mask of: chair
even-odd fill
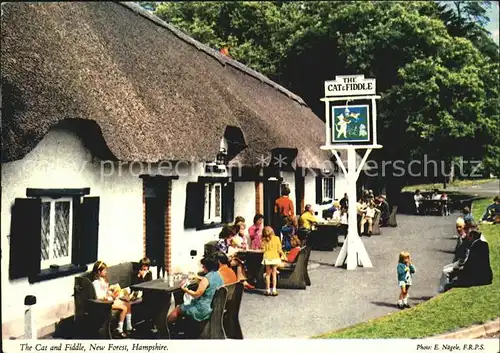
[[[395,206],[397,205],[393,206],[392,211],[390,215],[388,225],[391,227],[397,227],[396,215],[398,207],[399,206]]]
[[[212,300],[212,312],[209,319],[199,322],[190,318],[182,317],[175,325],[178,329],[178,331],[183,331],[186,338],[193,339],[224,339],[226,338],[223,325],[223,319],[228,291],[226,287],[219,287],[216,291]]]
[[[226,285],[227,291],[227,297],[223,320],[223,325],[225,333],[225,337],[229,339],[243,339],[242,330],[239,321],[239,313],[243,292],[243,284],[238,282],[230,285]]]

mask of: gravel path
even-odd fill
[[[374,268],[359,268],[353,271],[333,267],[340,248],[332,252],[312,251],[309,274],[313,285],[304,290],[279,290],[279,297],[266,297],[259,293],[244,293],[240,313],[240,320],[245,338],[286,338],[290,337],[305,338],[349,326],[398,311],[395,305],[399,294],[396,275],[396,268],[399,252],[403,250],[409,251],[417,271],[413,279],[413,286],[410,291],[409,304],[416,305],[436,295],[437,286],[442,267],[451,262],[455,240],[451,237],[454,233],[454,222],[457,214],[446,217],[434,216],[414,216],[398,215],[398,228],[382,228],[382,235],[362,238]]]

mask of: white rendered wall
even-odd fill
[[[253,221],[256,211],[255,206],[256,202],[255,187],[255,182],[235,182],[235,193],[234,213],[235,217],[240,216],[244,217],[246,221],[246,228],[245,232],[246,236],[247,244],[250,244],[250,241],[248,233],[248,228],[252,225]]]
[[[201,268],[200,261],[203,256],[204,250],[204,244],[213,240],[217,240],[221,229],[220,227],[197,231],[195,228],[185,229],[184,222],[186,199],[186,188],[188,182],[197,182],[199,176],[227,177],[227,174],[206,174],[204,171],[203,163],[196,163],[176,169],[180,179],[172,181],[171,206],[171,231],[172,237],[171,241],[172,271],[174,272],[197,271]],[[193,257],[189,256],[192,249],[197,251],[197,256]]]
[[[92,157],[79,138],[71,133],[60,129],[55,129],[50,131],[38,145],[21,160],[2,164],[1,234],[2,264],[1,282],[2,286],[2,319],[3,337],[15,336],[22,333],[23,328],[8,323],[23,317],[25,295],[35,295],[37,299],[35,319],[39,327],[43,325],[48,313],[54,313],[53,307],[57,304],[73,302],[74,275],[33,284],[29,284],[27,279],[9,280],[9,240],[11,217],[10,211],[15,198],[26,198],[26,188],[79,188],[90,187],[90,196],[100,196],[98,257],[111,265],[125,261],[138,260],[142,255],[142,234],[143,230],[142,211],[142,180],[124,171],[120,177],[117,168],[106,177],[101,177],[101,162],[92,162]]]

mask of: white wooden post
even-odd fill
[[[37,340],[37,329],[35,324],[34,317],[33,307],[36,303],[36,297],[31,295],[26,296],[24,301],[25,305],[24,322],[24,339]]]
[[[336,158],[339,165],[347,180],[348,210],[348,233],[335,264],[335,266],[342,266],[347,262],[347,269],[352,270],[357,268],[357,266],[369,267],[373,267],[365,247],[358,233],[356,183],[362,169],[369,155],[374,148],[383,148],[377,142],[377,119],[376,100],[382,97],[375,95],[375,79],[365,79],[363,75],[351,75],[349,76],[336,76],[335,81],[325,81],[325,98],[320,99],[325,103],[326,131],[326,145],[320,148],[324,150],[330,150]],[[373,131],[371,142],[367,145],[333,142],[333,127],[335,120],[331,123],[331,115],[330,102],[339,101],[346,101],[346,107],[348,102],[355,100],[371,100],[372,104],[372,120],[373,126],[371,130]],[[359,166],[356,165],[356,154],[358,149],[366,149],[365,154]],[[347,150],[347,170],[345,167],[338,152],[340,150]],[[359,85],[350,85],[355,82]]]
[[[335,264],[335,266],[343,266],[347,258],[347,269],[350,270],[356,269],[357,266],[369,267],[373,267],[363,243],[360,238],[358,233],[357,214],[357,209],[356,205],[357,201],[356,186],[357,177],[356,172],[356,149],[348,149],[348,165],[346,178],[347,180],[348,192],[348,233]]]

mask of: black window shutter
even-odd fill
[[[12,211],[11,223],[10,246],[10,254],[9,271],[10,279],[16,279],[35,275],[40,272],[41,258],[41,199],[28,199],[16,198]]]
[[[80,216],[80,210],[81,206],[80,201],[80,197],[74,197],[73,200],[73,209],[72,207],[73,214],[72,227],[73,231],[72,238],[72,258],[71,263],[76,265],[80,265],[80,246],[81,232],[80,225],[78,221]]]
[[[205,193],[204,183],[196,183],[192,182],[187,184],[186,191],[186,198],[185,215],[184,224],[185,228],[196,228],[202,225],[203,221],[204,213],[204,191]]]
[[[80,257],[79,262],[82,266],[97,261],[98,251],[99,216],[100,197],[85,197],[79,209],[79,226],[81,233],[79,234],[80,240]]]
[[[231,223],[234,219],[234,191],[235,187],[234,183],[226,183],[223,188],[222,193],[222,223]]]
[[[332,199],[335,200],[335,189],[336,177],[334,176],[332,176]]]
[[[322,204],[323,202],[323,192],[322,181],[322,177],[323,176],[320,175],[316,176],[316,203],[318,204]]]

